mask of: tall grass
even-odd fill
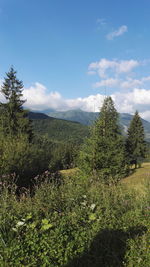
[[[31,198],[27,191],[20,199],[16,198],[15,191],[15,187],[8,188],[7,184],[3,189],[0,196],[0,266],[66,266],[70,267],[79,266],[93,267],[104,266],[138,266],[145,267],[150,266],[150,198],[149,193],[150,185],[146,184],[145,194],[141,194],[138,199],[136,192],[127,189],[126,185],[121,184],[116,186],[107,186],[96,180],[92,177],[83,177],[78,173],[74,176],[66,177],[62,184],[57,185],[54,183],[46,181],[41,186],[36,188],[34,196]]]

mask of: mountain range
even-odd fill
[[[86,112],[79,109],[78,110],[60,111],[45,110],[42,112],[29,112],[29,118],[33,120],[33,124],[35,131],[41,134],[46,134],[53,139],[64,140],[69,140],[73,139],[77,141],[78,137],[79,138],[79,142],[83,142],[82,141],[89,133],[89,127],[87,126],[92,125],[92,124],[97,118],[99,114],[99,112]],[[133,115],[126,113],[120,113],[119,116],[120,121],[119,122],[124,134],[126,134],[129,124],[133,117]],[[146,140],[150,142],[150,122],[146,121],[147,120],[142,119],[142,121],[144,128]]]
[[[96,120],[99,115],[99,112],[87,112],[79,109],[77,110],[72,110],[60,112],[56,111],[51,111],[46,114],[52,117],[62,119],[79,122],[80,123],[86,125],[90,125]],[[120,113],[119,116],[121,128],[123,129],[124,133],[126,133],[130,123],[133,117],[133,115],[126,113]],[[141,119],[144,127],[145,135],[147,141],[150,141],[150,122],[147,121],[143,119]]]

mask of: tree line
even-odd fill
[[[23,98],[23,83],[16,77],[16,72],[12,66],[8,73],[6,73],[6,77],[1,88],[1,92],[5,99],[4,103],[0,103],[0,175],[16,173],[18,184],[22,186],[27,186],[32,178],[38,174],[43,172],[47,169],[53,170],[57,170],[65,166],[69,167],[73,166],[73,153],[75,153],[78,158],[78,166],[89,175],[93,175],[108,183],[112,180],[116,182],[121,178],[129,174],[131,165],[138,166],[146,156],[146,144],[144,138],[144,129],[139,115],[137,110],[129,126],[126,139],[122,136],[120,127],[118,121],[119,116],[115,108],[113,101],[111,97],[106,97],[102,106],[99,117],[91,128],[91,133],[90,137],[86,139],[80,153],[75,152],[72,146],[59,146],[59,149],[55,150],[53,145],[49,139],[45,137],[43,138],[35,136],[32,127],[32,123],[28,117],[28,111],[23,108],[25,101]]]
[[[97,176],[98,175],[104,182],[117,181],[126,176],[130,173],[132,165],[134,165],[136,169],[140,165],[146,156],[146,143],[144,137],[144,130],[141,119],[137,110],[135,113],[131,121],[128,129],[126,138],[121,134],[121,130],[118,121],[119,115],[115,108],[114,103],[111,97],[106,97],[105,99],[98,118],[91,129],[91,136],[86,141],[80,154],[81,165],[84,170],[88,173],[92,173]]]
[[[17,77],[17,73],[12,66],[4,79],[3,84],[1,88],[1,93],[6,101],[0,102],[0,175],[11,174],[15,173],[16,178],[16,182],[18,186],[28,186],[31,182],[32,178],[39,174],[42,174],[45,170],[50,169],[51,172],[55,172],[60,169],[64,168],[68,168],[73,166],[73,157],[76,152],[71,143],[56,142],[51,140],[46,136],[37,135],[34,131],[32,122],[28,116],[29,111],[23,108],[25,101],[23,98],[23,83]]]

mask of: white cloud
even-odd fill
[[[141,88],[145,83],[146,82],[150,80],[149,77],[145,77],[140,79],[133,79],[129,77],[128,76],[125,80],[121,79],[111,78],[106,79],[102,79],[102,80],[93,84],[93,88],[107,87],[112,88],[119,88],[128,89]]]
[[[150,90],[140,89],[134,89],[133,92],[130,92],[131,97],[132,95],[133,100],[132,100],[135,105],[150,105]]]
[[[81,97],[73,99],[66,99],[58,92],[49,92],[45,86],[40,83],[36,83],[29,88],[25,88],[23,92],[23,97],[27,99],[25,106],[30,109],[37,110],[42,110],[50,108],[61,111],[66,110],[75,109],[79,108],[85,111],[90,111],[94,112],[99,111],[102,105],[103,101],[105,97],[103,94],[90,95],[86,97]],[[137,110],[138,110],[142,118],[146,119],[150,121],[150,90],[135,88],[131,91],[125,92],[126,91],[120,92],[116,92],[111,95],[115,103],[116,109],[117,107],[118,112],[125,113],[129,113],[133,114]],[[3,100],[0,95],[0,100],[3,101]]]
[[[108,33],[106,37],[108,40],[112,40],[116,37],[123,35],[124,33],[128,31],[128,29],[126,25],[121,25],[123,26],[119,27],[119,29],[111,32],[109,34]]]
[[[136,67],[140,65],[140,63],[138,61],[134,60],[130,59],[132,60],[123,60],[118,62],[116,69],[118,73],[126,73],[130,72]]]
[[[121,83],[121,87],[125,89],[139,87],[140,86],[141,87],[143,83],[143,81],[141,80],[129,78],[126,79],[128,80],[126,80]]]
[[[150,110],[146,110],[148,111],[140,112],[139,114],[143,119],[148,120],[150,121]]]
[[[150,120],[150,89],[147,88],[150,87],[150,76],[142,77],[135,78],[135,72],[132,72],[138,67],[142,67],[144,63],[133,59],[127,60],[110,60],[103,58],[99,61],[93,62],[89,65],[88,70],[89,74],[92,75],[96,74],[99,76],[100,80],[93,85],[95,88],[102,87],[109,87],[116,88],[115,92],[111,95],[115,103],[118,112],[133,113],[138,110],[143,118]],[[86,97],[80,97],[73,99],[65,99],[58,91],[49,92],[45,86],[39,83],[35,83],[34,85],[29,88],[24,88],[24,97],[27,99],[26,106],[35,110],[42,110],[50,108],[61,111],[66,110],[79,108],[85,111],[98,111],[102,105],[105,96],[102,94],[91,95]],[[126,91],[124,90],[120,91],[120,89],[127,89]]]
[[[134,68],[138,67],[141,63],[136,60],[130,59],[132,60],[108,60],[104,58],[101,59],[101,60],[97,62],[93,62],[89,65],[88,70],[96,73],[101,77],[99,78],[105,78],[109,75],[110,71],[114,74],[112,75],[119,75],[123,73],[130,73]]]
[[[114,88],[115,87],[119,89],[125,89],[144,88],[146,83],[150,82],[150,76],[142,77],[138,79],[134,78],[131,78],[135,76],[135,72],[132,72],[138,67],[142,67],[144,62],[131,59],[129,60],[121,60],[113,59],[115,60],[110,60],[103,58],[99,61],[91,63],[88,68],[88,74],[92,75],[97,74],[101,80],[93,84],[94,89],[95,88],[106,87],[110,87]]]
[[[143,63],[133,59],[127,60],[110,60],[103,58],[101,60],[96,62],[92,62],[89,66],[88,70],[90,75],[96,74],[100,77],[99,81],[94,84],[94,88],[103,87],[116,88],[115,92],[111,95],[115,103],[118,112],[133,113],[137,110],[139,111],[142,117],[150,121],[150,76],[141,77],[135,78],[135,73],[132,72],[137,67],[142,67]],[[23,95],[24,98],[27,99],[25,106],[30,109],[37,110],[42,110],[50,108],[61,111],[66,110],[79,108],[85,111],[98,111],[102,105],[105,96],[99,93],[95,95],[93,94],[86,97],[79,97],[74,99],[70,98],[66,99],[60,93],[56,91],[50,91],[42,84],[37,82],[28,88],[24,88]],[[0,93],[0,101],[4,102],[4,97]],[[128,89],[124,90],[120,91],[120,89]],[[0,85],[2,82],[0,79]]]
[[[79,108],[85,111],[99,111],[102,105],[103,101],[105,97],[103,94],[90,95],[86,97],[81,97],[73,99],[65,99],[60,93],[56,92],[48,92],[47,88],[43,85],[39,83],[35,83],[34,85],[29,88],[24,89],[24,96],[27,100],[25,106],[30,109],[38,110],[42,110],[50,108],[61,111],[73,109],[77,109]],[[129,113],[133,114],[137,109],[143,118],[150,120],[150,90],[136,88],[129,92],[122,91],[124,92],[116,92],[111,95],[115,103],[115,105],[118,111],[124,113]]]
[[[110,79],[101,80],[100,82],[96,82],[93,86],[94,88],[105,87],[112,87],[110,88],[114,87],[119,86],[120,82],[118,79],[108,78]]]
[[[1,89],[0,91],[0,102],[3,102],[1,103],[6,102],[6,100],[2,93],[1,93]],[[0,90],[1,88],[1,87],[3,84],[3,79],[0,79]]]
[[[136,74],[135,69],[138,67],[142,68],[145,64],[149,64],[148,60],[141,61],[133,60],[134,59],[126,60],[116,60],[118,59],[110,60],[103,58],[101,60],[96,62],[92,62],[89,66],[88,70],[94,72],[99,76],[100,80],[92,85],[95,88],[99,88],[103,87],[110,88],[116,88],[115,92],[112,96],[116,104],[116,106],[119,112],[134,113],[137,109],[144,118],[150,120],[150,76],[143,77],[139,77],[139,72],[138,74],[138,78],[135,78]],[[126,91],[121,89],[127,89]]]
[[[3,102],[1,103],[6,102],[6,101],[4,97],[0,91],[0,102]]]
[[[25,88],[23,94],[25,99],[27,100],[26,105],[29,109],[30,108],[37,110],[40,110],[50,107],[54,109],[58,109],[63,107],[63,103],[64,101],[62,97],[59,93],[55,91],[53,93],[53,91],[49,93],[48,91],[47,93],[47,88],[43,85],[40,83],[36,82],[34,85],[28,88]]]
[[[120,92],[117,92],[113,95],[115,96],[114,100],[116,104],[117,108],[119,112],[134,113],[136,109],[137,110],[142,114],[144,114],[144,112],[148,112],[150,109],[150,90],[134,88],[132,91],[124,93]],[[149,119],[150,121],[150,116]]]
[[[33,86],[24,89],[23,94],[24,98],[28,101],[26,101],[25,106],[30,109],[37,110],[42,110],[50,108],[55,109],[60,111],[64,110],[81,108],[80,109],[87,111],[98,111],[101,104],[103,102],[104,96],[99,94],[95,96],[96,95],[91,95],[87,97],[83,98],[80,97],[75,99],[66,99],[61,96],[60,93],[56,92],[48,92],[47,88],[43,85],[39,83],[35,83]]]
[[[100,107],[101,107],[105,96],[100,94],[96,94],[98,95],[91,95],[87,97],[83,98],[69,99],[66,100],[66,105],[67,103],[66,110],[69,108],[70,109],[75,109],[79,108],[85,111],[90,111],[95,112],[99,111]]]

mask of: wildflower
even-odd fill
[[[23,221],[19,221],[16,225],[16,227],[19,227],[24,225],[26,223]]]
[[[91,204],[90,208],[93,212],[96,206],[96,204],[94,203],[92,204]]]

